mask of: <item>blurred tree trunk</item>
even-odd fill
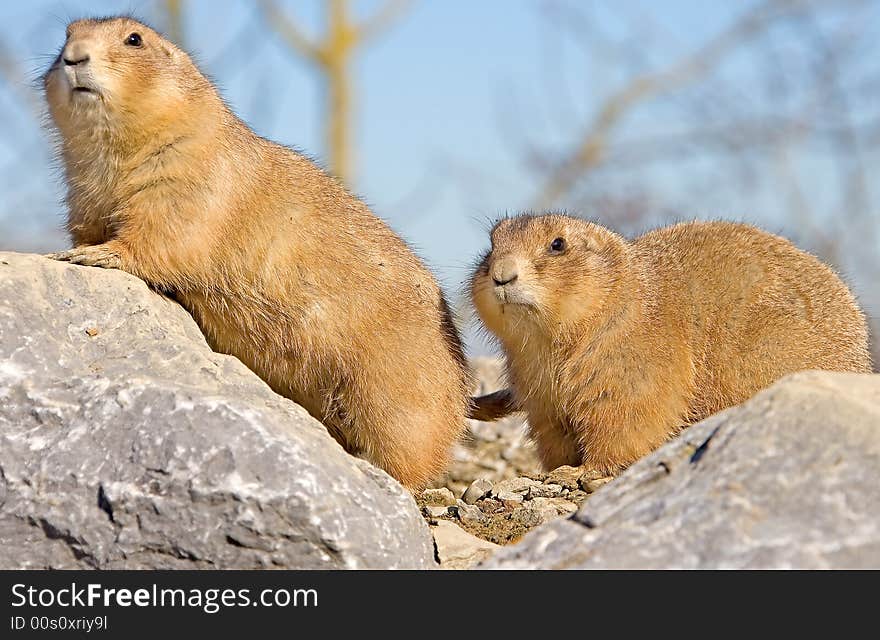
[[[273,0],[263,0],[262,5],[269,27],[278,33],[292,52],[310,62],[321,73],[324,92],[324,123],[326,152],[329,171],[349,186],[354,181],[354,163],[352,157],[352,123],[355,103],[353,78],[351,70],[359,47],[386,30],[409,4],[408,0],[388,0],[369,18],[358,23],[351,14],[349,0],[325,0],[327,15],[327,28],[321,41],[313,41]]]
[[[323,52],[326,78],[326,118],[325,122],[328,160],[331,172],[346,181],[352,177],[352,170],[350,152],[351,102],[352,80],[350,76],[350,62],[356,35],[350,22],[348,12],[348,0],[329,0],[329,20],[327,42]]]
[[[165,0],[165,21],[167,33],[167,37],[178,46],[182,48],[185,48],[184,37],[183,14],[183,0]]]

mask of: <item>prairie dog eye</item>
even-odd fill
[[[141,35],[135,32],[130,34],[125,40],[125,44],[129,46],[138,47],[142,45],[142,39]]]
[[[551,253],[558,254],[564,252],[566,248],[566,242],[564,238],[558,237],[551,242],[549,246],[549,250]]]

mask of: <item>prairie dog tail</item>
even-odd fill
[[[475,420],[484,421],[494,421],[503,418],[512,413],[521,410],[517,404],[510,389],[503,389],[492,393],[471,398],[469,409],[468,417]]]

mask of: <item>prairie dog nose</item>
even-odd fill
[[[502,286],[515,281],[519,275],[519,264],[516,259],[509,257],[504,257],[493,265],[492,276],[493,280],[496,286]]]
[[[76,40],[67,44],[62,53],[62,58],[66,66],[74,66],[89,61],[90,57],[86,43],[80,40]]]

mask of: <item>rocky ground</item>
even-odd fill
[[[486,477],[475,478],[465,491],[457,493],[447,487],[427,489],[417,496],[417,502],[430,525],[440,519],[452,521],[479,538],[498,544],[514,543],[528,531],[550,520],[574,513],[589,495],[612,479],[584,472],[581,468],[564,466],[545,474],[524,475],[494,482]]]
[[[470,421],[467,437],[454,451],[454,458],[446,477],[416,497],[419,506],[438,539],[437,523],[441,521],[453,523],[478,539],[501,545],[516,542],[528,531],[550,520],[573,514],[590,493],[611,480],[573,467],[561,467],[549,473],[542,471],[522,415],[518,414],[493,423]],[[503,386],[502,366],[499,360],[483,358],[473,362],[480,394],[489,393]],[[442,527],[439,535],[444,536],[451,529]],[[488,549],[472,541],[477,550]],[[461,537],[456,532],[454,540],[456,545]]]

